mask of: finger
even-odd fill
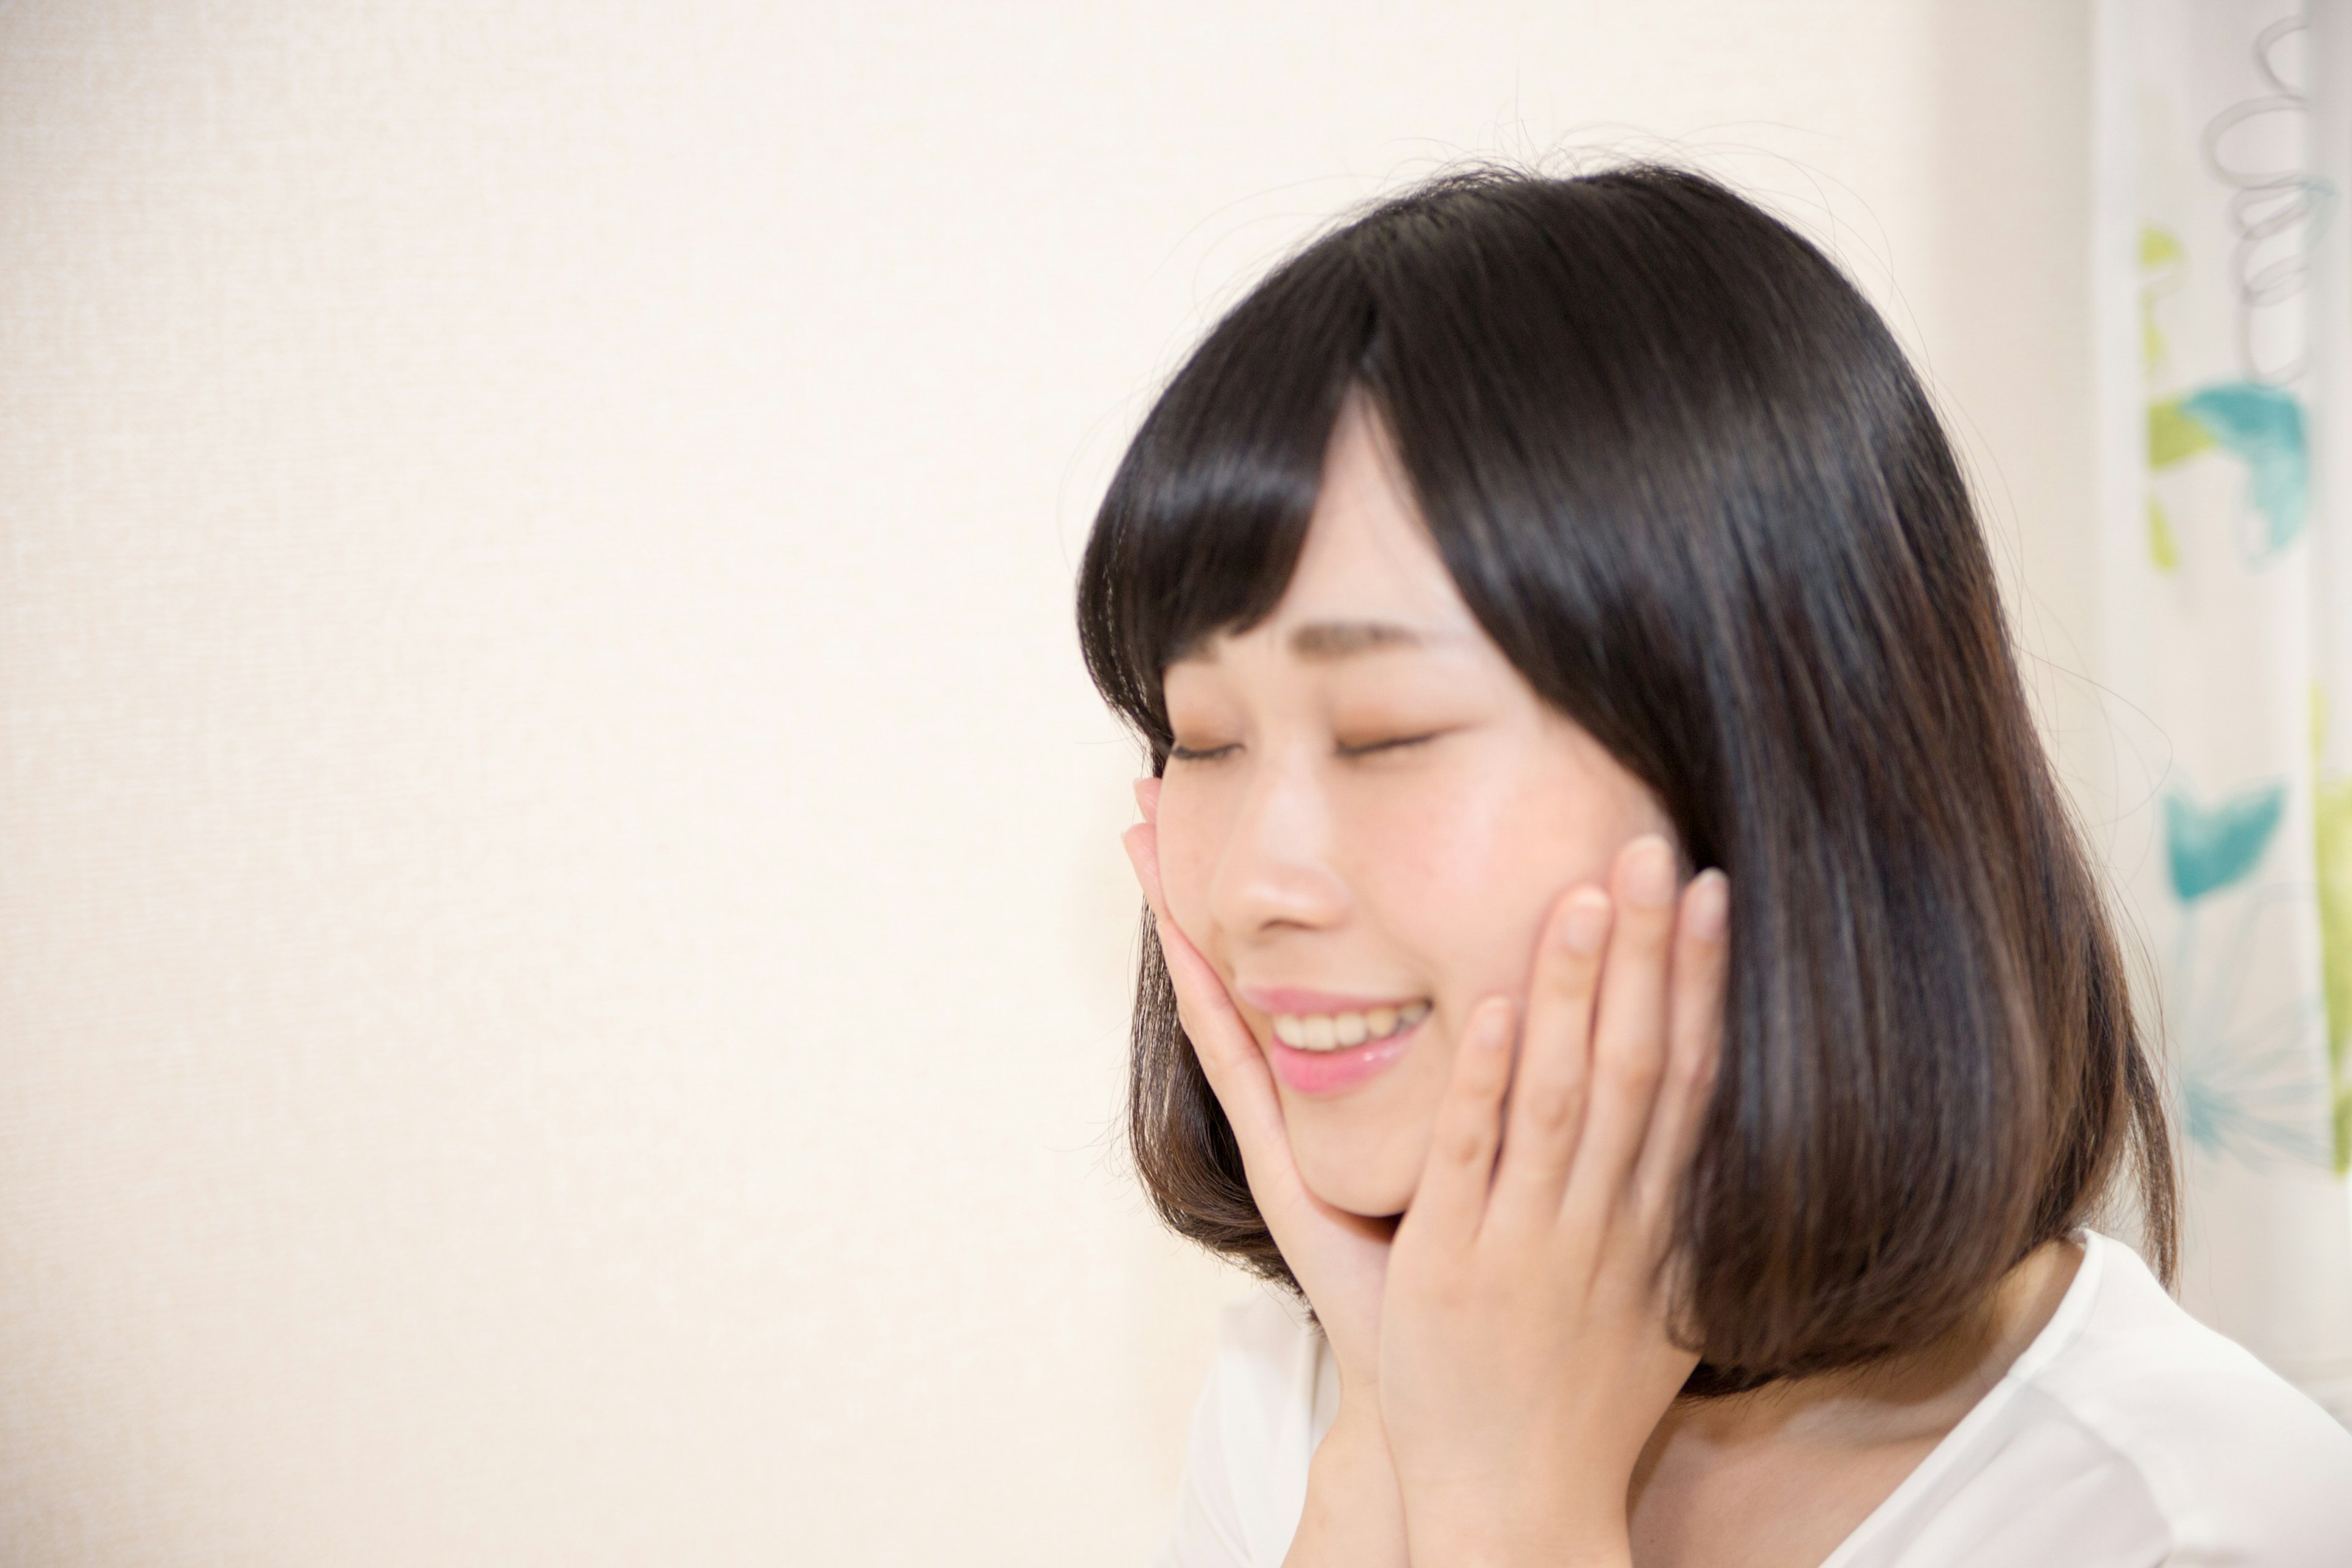
[[[1675,892],[1675,869],[1671,849],[1660,837],[1647,834],[1626,847],[1616,858],[1612,879],[1616,911],[1602,962],[1585,1121],[1567,1186],[1562,1217],[1573,1225],[1593,1226],[1622,1201],[1637,1152],[1644,1139],[1664,1061],[1665,983]]]
[[[1164,903],[1157,854],[1156,824],[1147,821],[1130,826],[1122,834],[1121,842],[1147,902],[1156,918],[1164,916]]]
[[[1500,1107],[1511,1076],[1514,1007],[1507,998],[1492,997],[1474,1008],[1458,1046],[1447,1090],[1439,1108],[1424,1167],[1406,1217],[1420,1245],[1434,1245],[1440,1252],[1458,1249],[1475,1236],[1484,1215],[1500,1134]]]
[[[1491,1226],[1525,1228],[1548,1227],[1557,1221],[1584,1116],[1601,956],[1613,912],[1607,892],[1590,885],[1572,889],[1556,902],[1539,940],[1530,984],[1527,1019],[1509,1096],[1506,1128],[1489,1211]]]
[[[1219,1076],[1255,1064],[1264,1075],[1265,1062],[1255,1037],[1213,969],[1187,939],[1168,912],[1159,875],[1155,828],[1148,823],[1130,826],[1121,837],[1153,918],[1155,930],[1185,1028],[1215,1087]]]
[[[1722,1011],[1727,970],[1728,880],[1720,869],[1711,868],[1695,878],[1683,895],[1671,962],[1669,1040],[1665,1068],[1634,1177],[1636,1205],[1648,1224],[1662,1224],[1670,1217],[1699,1136],[1717,1077],[1722,1037]]]
[[[1130,826],[1121,837],[1153,917],[1156,932],[1178,1005],[1180,1020],[1240,1146],[1246,1170],[1254,1174],[1286,1168],[1289,1159],[1286,1130],[1269,1068],[1255,1037],[1214,971],[1167,913],[1159,873],[1155,827],[1148,823]]]

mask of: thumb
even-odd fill
[[[1215,972],[1168,914],[1160,877],[1154,826],[1147,822],[1128,828],[1121,838],[1150,910],[1185,1033],[1234,1131],[1247,1168],[1255,1173],[1286,1166],[1290,1157],[1286,1128],[1269,1068],[1255,1037]]]
[[[1156,920],[1162,925],[1167,924],[1158,862],[1155,825],[1148,821],[1132,826],[1122,834],[1121,841],[1142,892]]]

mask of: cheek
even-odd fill
[[[1199,788],[1194,783],[1171,776],[1163,784],[1157,812],[1155,835],[1162,891],[1170,914],[1190,942],[1207,952],[1208,926],[1207,895],[1224,832],[1218,820],[1214,793]]]
[[[1656,823],[1633,802],[1571,773],[1529,774],[1497,766],[1473,770],[1386,807],[1368,827],[1359,886],[1430,967],[1442,1005],[1458,1020],[1484,995],[1523,993],[1538,929],[1559,894],[1585,881],[1605,881],[1610,858],[1625,840]]]

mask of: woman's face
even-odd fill
[[[1273,1067],[1295,1156],[1306,1183],[1326,1202],[1364,1215],[1400,1214],[1411,1201],[1463,1022],[1480,998],[1503,993],[1524,1004],[1538,926],[1557,896],[1583,881],[1603,882],[1618,847],[1646,831],[1676,838],[1650,793],[1575,723],[1547,706],[1470,616],[1421,521],[1375,416],[1352,398],[1334,434],[1301,559],[1275,613],[1244,635],[1217,637],[1166,670],[1164,691],[1176,744],[1160,787],[1156,816],[1159,858],[1169,914],[1220,974]]]

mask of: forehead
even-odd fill
[[[1481,637],[1418,512],[1407,480],[1380,420],[1361,398],[1349,400],[1328,447],[1315,506],[1297,564],[1273,613],[1244,633],[1213,635],[1171,667],[1219,663],[1222,650],[1236,644],[1262,646],[1309,662],[1328,663],[1354,654],[1393,649],[1458,649]]]

